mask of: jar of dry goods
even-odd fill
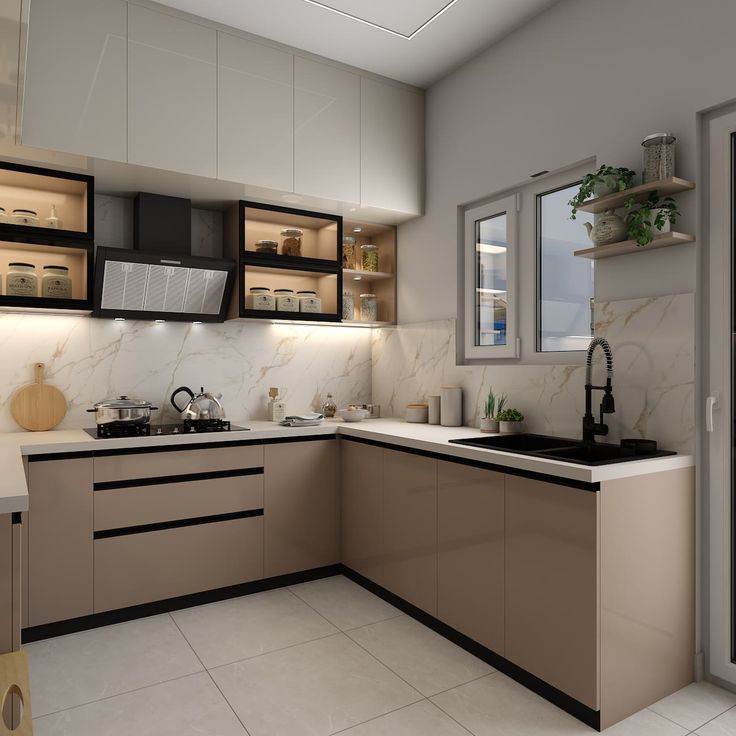
[[[0,223],[7,223],[9,218],[8,217],[7,213],[4,207],[0,207]]]
[[[281,230],[282,244],[282,254],[289,256],[301,256],[301,248],[303,232],[301,229],[292,228],[289,228]]]
[[[42,279],[42,296],[49,298],[72,299],[72,281],[69,275],[69,267],[50,265],[42,267],[44,272]]]
[[[38,226],[40,222],[36,211],[28,209],[13,209],[10,220],[12,224],[32,226]]]
[[[670,133],[656,133],[646,137],[642,142],[643,152],[643,184],[675,176],[675,136]]]
[[[302,291],[298,291],[297,295],[299,302],[299,308],[302,313],[321,313],[321,299],[318,297],[316,292],[311,290],[306,290]]]
[[[256,241],[255,246],[256,252],[276,254],[278,246],[278,242],[273,240],[263,239]]]
[[[35,266],[32,264],[15,262],[9,264],[9,269],[6,278],[6,294],[13,296],[38,297],[38,278],[35,272]]]
[[[276,307],[275,297],[271,292],[270,288],[264,287],[250,287],[249,293],[246,297],[246,308],[257,310],[274,311]]]
[[[343,239],[343,268],[346,269],[352,270],[356,268],[356,255],[355,251],[356,247],[356,239],[351,236],[345,236]]]
[[[292,289],[275,289],[274,292],[277,311],[294,312],[299,312],[299,302]]]
[[[355,307],[353,294],[349,291],[343,291],[342,308],[342,319],[346,321],[353,321],[355,318]]]
[[[377,299],[375,294],[360,294],[361,306],[361,320],[368,322],[377,322]]]
[[[361,252],[362,270],[370,272],[378,272],[378,246],[368,243],[367,243],[361,246]]]

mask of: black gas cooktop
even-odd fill
[[[83,430],[95,439],[153,436],[166,436],[173,435],[217,433],[232,431],[249,431],[249,428],[232,425],[226,421],[219,421],[215,423],[205,422],[192,423],[188,422],[154,425],[149,424],[127,425],[100,425],[96,428],[90,428]]]

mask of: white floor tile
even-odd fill
[[[591,736],[595,733],[592,729],[512,680],[501,673],[494,673],[431,698],[433,702],[476,736]]]
[[[28,655],[33,715],[37,717],[203,670],[202,665],[167,613],[166,614],[28,644],[24,648]]]
[[[427,700],[414,704],[341,732],[339,736],[468,736],[469,732]]]
[[[291,588],[294,593],[341,630],[348,630],[401,615],[400,611],[344,576],[335,576],[298,585]]]
[[[684,736],[689,733],[688,730],[649,710],[645,709],[606,729],[603,733],[607,736]]]
[[[252,736],[326,736],[420,700],[419,694],[344,635],[333,636],[211,670],[212,676]]]
[[[732,708],[704,725],[698,728],[697,733],[698,736],[736,736],[736,708]]]
[[[410,617],[403,616],[350,631],[348,635],[423,694],[430,696],[493,672],[493,668]]]
[[[34,720],[34,736],[201,736],[205,734],[216,736],[247,736],[247,733],[207,673],[203,672],[68,710]]]
[[[288,590],[281,589],[249,595],[239,598],[175,612],[172,617],[208,669],[336,633],[337,629]]]
[[[692,731],[698,729],[704,724],[727,710],[736,704],[736,694],[727,691],[710,683],[704,681],[692,684],[650,706],[651,710]]]

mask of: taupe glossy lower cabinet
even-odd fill
[[[341,439],[341,557],[344,564],[377,584],[383,585],[383,449],[373,445]]]
[[[339,444],[336,439],[270,444],[265,446],[264,467],[264,577],[282,575],[338,563],[340,559],[340,530],[339,499],[340,463]]]
[[[20,566],[21,528],[19,524],[12,524],[12,514],[2,514],[0,518],[0,654],[16,650],[20,645],[20,617],[21,613],[20,592]]]
[[[93,613],[93,461],[91,457],[33,461],[28,464],[29,487],[28,540],[28,625],[33,626],[84,616]]]
[[[504,655],[504,474],[485,469],[466,466],[451,462],[439,461],[437,478],[438,492],[438,569],[437,573],[438,589],[437,617],[457,630],[499,654]]]
[[[405,600],[434,616],[437,612],[437,459],[391,450],[384,450],[384,586]]]

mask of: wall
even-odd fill
[[[678,137],[678,175],[695,180],[697,172],[696,113],[736,97],[733,71],[736,55],[731,31],[736,23],[736,4],[730,0],[564,0],[432,87],[427,94],[427,188],[426,215],[400,227],[398,312],[401,324],[456,317],[457,205],[473,201],[529,180],[529,175],[544,169],[552,171],[595,156],[600,162],[641,169],[640,142],[647,133],[671,129]],[[598,263],[596,297],[603,300],[644,297],[695,290],[695,247],[679,247]],[[685,231],[696,229],[696,193],[679,196]]]

